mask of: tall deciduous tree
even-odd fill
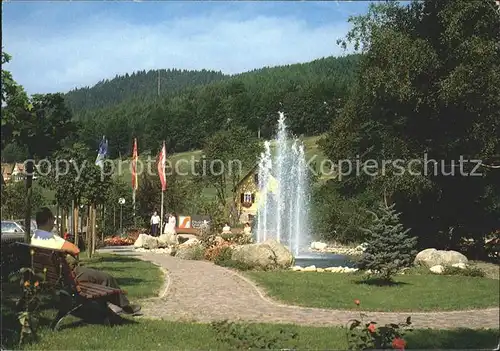
[[[203,149],[202,160],[198,165],[197,173],[199,182],[216,190],[217,198],[221,207],[230,211],[234,221],[238,219],[239,214],[235,212],[237,202],[240,195],[233,191],[236,186],[243,176],[256,164],[258,155],[262,150],[262,146],[256,137],[245,128],[231,125],[227,129],[218,132],[208,138]]]
[[[396,202],[402,214],[403,223],[414,230],[422,246],[457,247],[460,237],[468,236],[480,240],[500,224],[500,191],[498,180],[499,169],[481,167],[482,176],[470,176],[476,163],[464,163],[464,170],[469,176],[460,175],[459,159],[480,160],[490,165],[500,160],[500,47],[500,18],[488,1],[428,1],[403,6],[391,2],[370,6],[369,14],[352,18],[354,27],[343,44],[353,44],[364,51],[357,83],[339,118],[334,123],[322,146],[329,158],[336,160],[361,156],[361,162],[371,159],[378,161],[379,171],[375,176],[349,176],[342,181],[344,194],[351,196],[368,191],[375,191],[389,204]],[[381,172],[381,165],[384,160],[398,160],[406,170],[403,174],[393,167]],[[430,161],[425,174],[425,160],[438,160],[438,167]],[[420,164],[410,164],[409,160],[420,160]]]
[[[74,131],[74,126],[71,121],[71,114],[66,105],[62,94],[35,95],[30,99],[21,87],[12,78],[11,73],[3,69],[3,64],[9,62],[11,56],[2,52],[2,150],[8,142],[14,142],[27,149],[28,158],[25,169],[26,177],[26,202],[25,225],[27,230],[25,238],[26,243],[30,241],[32,187],[34,168],[34,157],[43,158],[49,155],[60,147],[61,143],[68,135]]]

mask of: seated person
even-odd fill
[[[51,232],[54,226],[54,217],[50,209],[43,207],[36,215],[37,229],[34,233],[31,239],[31,245],[45,248],[62,250],[68,253],[73,257],[78,255],[80,250],[72,243]],[[68,260],[74,271],[77,281],[84,281],[119,289],[119,285],[114,277],[106,273],[93,269],[79,266],[75,264],[75,260]],[[116,300],[116,304],[109,304],[109,307],[116,313],[124,312],[128,314],[134,314],[140,311],[140,306],[132,305],[124,294],[119,294]]]

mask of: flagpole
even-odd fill
[[[161,194],[161,202],[160,219],[160,226],[159,231],[160,235],[163,234],[163,217],[164,199],[164,191],[162,191]]]
[[[162,234],[163,234],[163,223],[164,213],[163,215],[164,209],[164,193],[163,186],[162,184],[161,199],[160,219],[160,229],[159,233]],[[159,161],[163,163],[161,164],[163,172],[160,176],[164,176],[165,172],[165,166],[163,162],[163,161],[166,157],[165,153],[164,155],[165,149],[165,141],[163,141],[163,143],[161,153],[161,158],[163,158]]]
[[[136,204],[135,200],[136,196],[135,197],[136,193],[135,189],[133,189],[132,197],[133,203],[133,216],[134,226],[136,226]]]
[[[133,203],[133,220],[135,228],[137,226],[136,221],[136,191],[138,186],[137,181],[138,183],[137,172],[137,161],[138,157],[137,146],[137,138],[134,138],[133,155],[132,163],[133,163],[132,171],[133,171],[132,177],[133,185],[132,201]]]

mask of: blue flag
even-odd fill
[[[104,166],[104,160],[108,152],[108,142],[105,138],[105,136],[104,135],[100,143],[99,148],[98,154],[95,163],[95,165],[99,166],[102,170]]]

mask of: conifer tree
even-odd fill
[[[360,268],[378,272],[381,279],[385,281],[391,281],[393,276],[402,268],[410,266],[416,254],[416,249],[417,238],[408,235],[410,229],[405,230],[399,219],[400,214],[395,212],[394,204],[390,206],[380,205],[380,216],[375,213],[371,212],[375,218],[370,228],[366,230],[370,237],[367,247],[359,263]]]

